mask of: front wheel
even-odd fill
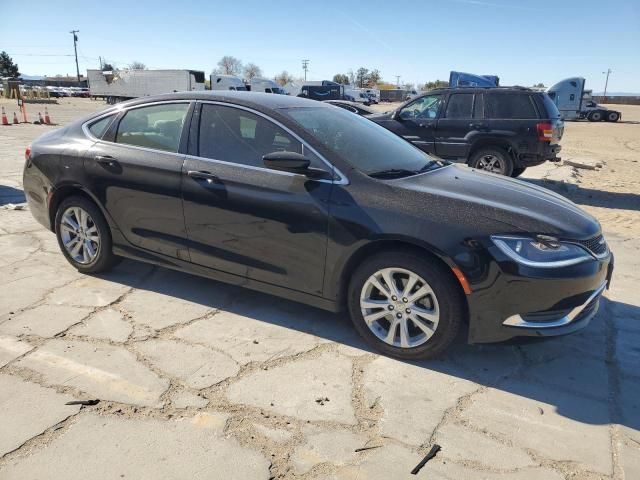
[[[443,352],[456,337],[465,313],[464,300],[460,288],[449,271],[439,263],[425,255],[419,255],[396,251],[378,254],[366,260],[355,272],[349,285],[348,302],[351,319],[357,331],[371,346],[387,355],[406,360],[434,358]]]
[[[107,271],[120,260],[112,253],[112,242],[109,227],[102,213],[94,203],[82,196],[72,196],[62,201],[57,210],[55,222],[55,229],[58,242],[64,256],[77,270],[83,273],[97,273]]]
[[[507,151],[499,147],[488,147],[480,149],[473,154],[468,164],[473,168],[507,176],[511,176],[514,168],[514,164],[512,159]]]

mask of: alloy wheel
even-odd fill
[[[71,258],[76,262],[85,265],[93,262],[99,253],[101,244],[99,232],[97,226],[87,211],[77,206],[73,206],[66,209],[61,217],[60,226],[60,235],[65,249]]]
[[[361,291],[360,302],[361,313],[366,324],[371,331],[377,338],[394,347],[409,348],[420,346],[429,340],[437,329],[440,317],[438,301],[434,292],[428,283],[421,277],[410,270],[399,268],[384,268],[371,275],[364,284]]]
[[[481,157],[478,162],[476,168],[494,173],[500,174],[504,174],[505,170],[505,166],[503,160],[497,156],[492,154],[486,154]]]

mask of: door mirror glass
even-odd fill
[[[412,111],[408,109],[403,109],[399,114],[397,118],[402,121],[410,120],[414,118],[415,118],[415,112]]]

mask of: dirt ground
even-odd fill
[[[562,156],[573,164],[547,164],[526,171],[522,180],[540,184],[566,195],[598,218],[617,261],[612,287],[601,301],[600,311],[585,330],[566,337],[478,346],[466,345],[463,333],[443,358],[429,362],[402,362],[377,355],[357,337],[344,314],[334,315],[291,302],[157,267],[125,260],[109,275],[82,276],[66,263],[52,234],[35,222],[28,210],[13,207],[24,202],[21,179],[25,148],[36,136],[55,127],[34,125],[0,126],[0,479],[164,479],[187,478],[341,480],[371,479],[488,480],[636,480],[640,476],[640,301],[636,286],[640,280],[640,163],[640,107],[615,106],[624,113],[620,123],[566,122]],[[85,99],[63,99],[47,108],[53,121],[61,125],[105,105]],[[435,443],[443,449],[414,476],[410,473]],[[1,100],[11,119],[16,102]],[[33,121],[44,105],[27,106]]]

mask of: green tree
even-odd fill
[[[361,67],[357,70],[356,74],[356,78],[357,82],[361,88],[368,84],[369,78],[369,71],[367,68]]]
[[[346,85],[350,84],[348,75],[344,74],[337,74],[333,76],[333,81],[340,84]]]
[[[0,54],[0,77],[17,77],[20,75],[18,65],[14,63],[11,57],[3,50]]]
[[[381,81],[381,74],[379,70],[378,69],[374,69],[370,72],[369,77],[369,86],[374,86],[380,83]]]

